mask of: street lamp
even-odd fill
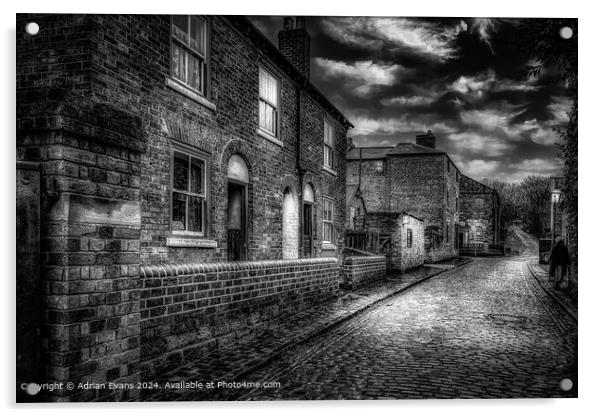
[[[551,193],[551,245],[555,244],[554,243],[555,235],[554,237],[555,231],[554,210],[554,205],[559,202],[561,194],[561,191],[558,189],[553,189]]]

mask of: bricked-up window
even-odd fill
[[[172,174],[171,231],[177,233],[188,234],[206,236],[206,219],[207,197],[206,189],[207,177],[207,159],[200,155],[183,148],[174,148],[172,155]]]
[[[278,137],[278,122],[279,116],[278,112],[279,100],[279,84],[277,79],[272,75],[262,68],[259,68],[259,125],[260,129],[275,137]]]
[[[323,232],[323,240],[326,242],[334,242],[334,228],[333,224],[334,206],[334,201],[328,198],[324,198],[324,206],[323,225],[324,223]]]
[[[207,95],[207,20],[199,16],[187,15],[173,15],[172,20],[171,76],[187,86],[203,95]]]
[[[412,229],[408,229],[407,232],[407,237],[406,241],[408,249],[409,248],[411,248],[413,243],[413,233]]]
[[[333,168],[334,164],[334,154],[333,150],[335,146],[334,128],[333,125],[326,120],[324,120],[324,165],[329,168]]]

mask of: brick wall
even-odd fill
[[[458,193],[458,185],[456,179],[455,168],[452,163],[449,173],[447,169],[448,157],[442,154],[401,157],[397,156],[388,158],[388,168],[391,173],[390,177],[391,211],[405,211],[424,220],[426,260],[432,262],[457,256],[458,251],[455,247],[455,239],[454,226],[459,219],[456,209],[456,200]],[[439,234],[438,244],[432,238],[431,230]],[[447,197],[449,192],[449,201]]]
[[[406,224],[400,221],[401,237],[401,256],[400,269],[403,271],[418,267],[424,264],[426,255],[425,252],[425,235],[424,222],[411,216],[406,216]],[[411,246],[408,246],[408,230],[412,230],[412,241]]]
[[[382,280],[385,276],[387,271],[387,261],[385,256],[350,256],[345,258],[343,268],[343,286],[354,289],[363,286]]]
[[[468,235],[465,240],[467,244],[484,243],[491,245],[497,245],[500,239],[499,222],[499,200],[495,192],[482,184],[466,176],[462,176],[460,183],[460,221],[465,222]],[[482,231],[482,238],[477,240],[477,227]]]
[[[141,375],[143,379],[156,377],[165,371],[189,361],[253,332],[253,327],[278,315],[294,313],[312,304],[333,297],[339,283],[339,267],[335,258],[227,263],[184,264],[143,266],[141,270],[142,288],[140,295],[141,333]]]
[[[404,218],[403,213],[398,213],[376,212],[377,213],[368,213],[358,217],[358,222],[362,223],[368,231],[391,236],[391,262],[390,266],[392,270],[400,271],[404,271],[424,264],[425,258],[425,235],[424,222],[410,215],[405,216],[407,224],[403,224]],[[408,248],[407,241],[407,230],[412,229],[413,239],[412,246]]]
[[[144,147],[138,120],[110,106],[99,105],[83,97],[61,89],[52,89],[42,93],[34,89],[18,104],[17,141],[17,154],[22,161],[37,161],[41,167],[40,250],[41,294],[29,294],[41,298],[41,347],[40,364],[43,381],[98,382],[134,382],[138,381],[139,331],[140,193],[140,155]],[[57,390],[47,396],[47,400],[63,400],[67,395],[72,400],[125,399],[126,391],[65,391]]]
[[[290,175],[297,185],[294,191],[299,201],[303,183],[312,182],[320,197],[316,201],[315,237],[322,238],[322,196],[327,195],[335,199],[336,250],[323,251],[321,241],[315,241],[316,256],[341,256],[342,231],[344,227],[344,200],[346,129],[339,118],[332,116],[322,102],[299,87],[291,70],[282,66],[283,58],[277,59],[263,48],[257,48],[244,27],[233,23],[236,19],[215,16],[211,17],[210,56],[210,85],[207,101],[216,108],[195,101],[166,85],[170,72],[170,16],[150,15],[18,15],[19,26],[32,19],[40,23],[41,31],[37,37],[25,36],[19,40],[18,88],[45,87],[59,83],[84,95],[92,96],[95,102],[107,103],[142,120],[147,149],[141,158],[141,259],[143,263],[163,263],[187,261],[217,261],[226,259],[226,239],[225,212],[227,204],[226,158],[235,153],[241,154],[248,162],[251,178],[249,187],[248,232],[249,259],[278,259],[283,257],[282,238],[283,178]],[[188,144],[210,155],[209,240],[217,244],[186,247],[167,246],[170,235],[170,149],[173,142]],[[258,70],[260,63],[281,79],[279,145],[258,135]],[[337,141],[334,175],[322,169],[323,122],[325,116],[334,124]],[[300,176],[296,165],[298,120],[295,116],[301,103],[302,172]]]
[[[366,211],[371,212],[383,212],[390,210],[390,201],[389,184],[387,179],[390,171],[384,159],[382,160],[361,160],[361,189]],[[360,178],[360,160],[347,160],[347,184],[359,184]],[[381,172],[376,166],[382,163],[383,168]]]
[[[256,46],[263,39],[239,17],[211,16],[209,71],[210,88],[207,97],[200,101],[169,86],[170,70],[170,17],[157,15],[42,15],[18,14],[17,19],[17,146],[23,161],[39,161],[42,171],[42,272],[44,304],[45,369],[50,380],[126,381],[138,379],[140,294],[139,265],[226,261],[227,166],[230,155],[240,154],[248,165],[250,177],[248,188],[248,259],[253,260],[283,258],[283,195],[287,186],[299,202],[304,184],[311,183],[316,191],[315,218],[315,257],[342,256],[345,209],[345,158],[347,121],[311,86],[307,86],[288,62],[268,45]],[[170,245],[171,151],[174,142],[189,145],[208,155],[210,179],[208,184],[209,234],[194,245]],[[278,141],[269,140],[258,134],[258,71],[260,63],[281,79]],[[324,117],[334,125],[336,138],[334,174],[322,168]],[[321,245],[324,195],[334,198],[335,245]],[[69,393],[74,400],[111,399],[111,393],[90,391]],[[31,20],[41,25],[38,36],[25,35],[23,28]],[[301,164],[297,166],[298,136],[302,137]]]

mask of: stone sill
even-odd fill
[[[279,139],[272,135],[259,128],[257,130],[257,134],[267,140],[281,147],[285,147],[284,146],[283,142],[279,140]]]
[[[216,109],[216,105],[208,100],[199,93],[192,89],[186,86],[180,82],[170,77],[166,77],[166,84],[168,87],[192,100],[213,111],[217,110]]]
[[[322,250],[335,250],[337,249],[336,245],[333,244],[329,242],[323,242],[321,246]]]
[[[337,176],[337,172],[328,167],[329,166],[323,165],[323,170],[336,177]]]
[[[204,248],[208,248],[213,249],[217,248],[217,241],[209,239],[196,237],[186,236],[173,236],[167,238],[166,246],[171,247],[185,247]]]

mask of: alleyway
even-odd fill
[[[438,275],[372,308],[315,339],[299,345],[284,354],[280,360],[259,371],[245,377],[244,381],[278,381],[281,388],[273,388],[218,390],[217,399],[242,399],[265,400],[290,399],[354,399],[572,397],[576,396],[576,385],[568,392],[560,389],[560,380],[569,378],[576,383],[576,324],[547,298],[529,273],[526,264],[527,258],[477,259],[467,266]]]

